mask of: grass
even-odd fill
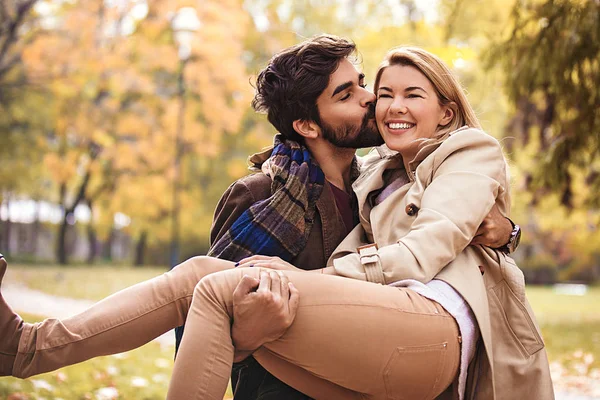
[[[0,378],[0,398],[23,399],[110,399],[108,395],[118,393],[120,399],[164,399],[172,369],[173,346],[162,347],[157,343],[151,343],[141,348],[121,355],[102,357],[23,381],[11,378]],[[553,370],[565,384],[555,378],[555,385],[562,389],[579,388],[581,381],[569,380],[573,377],[586,378],[588,387],[592,381],[592,392],[596,394],[600,374],[600,287],[591,287],[585,296],[558,295],[551,287],[528,287],[528,296],[540,324]],[[33,267],[11,264],[4,282],[19,282],[32,288],[56,295],[95,300],[103,298],[116,291],[164,272],[163,268],[151,268],[95,267],[91,268]],[[25,316],[31,321],[41,320],[36,316]],[[15,397],[18,392],[23,397]]]
[[[5,399],[13,398],[21,400],[38,399],[91,399],[106,400],[115,398],[126,399],[155,400],[164,399],[166,394],[173,365],[173,346],[162,346],[154,342],[133,351],[116,355],[96,358],[83,363],[63,368],[55,372],[42,374],[25,380],[13,378],[0,378],[0,398]],[[24,319],[29,322],[39,321],[44,318],[31,315],[24,315]]]
[[[600,369],[600,287],[591,287],[584,296],[577,296],[558,294],[549,287],[528,287],[527,293],[541,328],[550,360],[560,363],[572,373],[583,374],[591,374]]]

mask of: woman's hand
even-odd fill
[[[259,255],[254,255],[254,256],[246,258],[237,263],[236,267],[240,268],[249,267],[259,267],[277,270],[286,271],[292,271],[305,272],[304,270],[300,269],[278,257],[274,257]]]

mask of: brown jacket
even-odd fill
[[[335,199],[330,184],[326,182],[321,195],[316,204],[317,210],[306,247],[290,262],[299,268],[307,270],[323,268],[333,251],[345,236],[346,230],[343,220],[335,204]],[[216,207],[210,237],[211,243],[215,243],[248,208],[256,202],[271,197],[271,178],[260,172],[240,179],[232,184],[225,192]],[[249,398],[266,389],[272,396],[274,391],[281,396],[297,399],[309,399],[297,392],[290,392],[282,381],[278,387],[275,378],[267,378],[264,374],[268,374],[259,364],[249,361],[245,374],[240,374],[239,370],[233,372],[233,383],[236,388],[235,398]],[[254,156],[259,163],[263,161],[268,156],[259,154]],[[267,389],[263,388],[263,382],[267,383]]]
[[[506,164],[499,143],[481,130],[461,128],[439,141],[424,146],[410,166],[408,173],[410,182],[396,191],[376,207],[372,207],[370,194],[383,187],[383,172],[390,168],[397,168],[399,156],[384,146],[373,151],[363,160],[363,173],[353,185],[358,198],[361,222],[338,247],[329,262],[339,275],[384,284],[410,278],[426,283],[435,277],[453,286],[466,300],[475,314],[483,341],[469,369],[466,399],[526,399],[545,400],[554,398],[547,357],[539,328],[525,295],[525,284],[523,274],[511,258],[497,251],[481,246],[468,246],[479,226],[495,202],[505,217],[510,213],[509,183]],[[375,242],[379,246],[375,255],[360,257],[356,247]]]
[[[290,262],[299,268],[307,270],[323,268],[333,251],[345,236],[346,229],[342,218],[337,209],[330,184],[326,182],[321,195],[316,204],[317,210],[316,217],[305,249]],[[271,178],[261,172],[244,177],[233,183],[225,192],[217,205],[211,229],[210,239],[213,244],[225,233],[244,211],[256,202],[271,197]]]

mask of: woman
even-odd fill
[[[364,173],[353,185],[359,201],[361,223],[340,246],[329,267],[320,270],[321,274],[301,272],[283,261],[257,256],[241,262],[240,269],[223,260],[200,257],[193,260],[203,268],[180,268],[107,299],[63,325],[60,321],[48,321],[24,328],[12,373],[22,377],[98,355],[127,350],[138,346],[165,331],[182,323],[189,306],[186,330],[175,365],[168,397],[175,399],[221,399],[225,390],[234,353],[231,337],[232,291],[245,274],[256,278],[267,268],[278,268],[303,293],[297,315],[290,329],[279,339],[266,343],[253,354],[258,361],[284,382],[317,399],[434,398],[452,383],[458,398],[553,398],[546,357],[539,332],[525,299],[523,275],[507,256],[479,246],[468,246],[481,222],[495,203],[506,214],[509,202],[506,164],[497,141],[477,129],[459,127],[480,125],[451,72],[435,57],[419,49],[401,48],[390,52],[376,76],[377,122],[387,145],[368,156]]]

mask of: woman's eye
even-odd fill
[[[387,94],[381,94],[377,97],[380,98],[391,98],[391,95]]]
[[[421,98],[423,97],[417,94],[410,94],[406,97],[411,98]]]

